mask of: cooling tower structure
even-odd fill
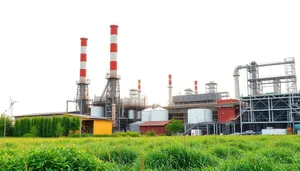
[[[87,38],[81,38],[81,45],[80,64],[80,77],[78,82],[77,80],[77,86],[76,105],[76,110],[81,112],[80,113],[80,114],[84,114],[88,112],[88,100],[89,102],[88,95],[88,89],[89,81],[86,77],[86,72],[87,54]]]

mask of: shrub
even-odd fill
[[[53,148],[33,150],[29,152],[29,153],[24,159],[25,164],[26,162],[26,169],[24,170],[103,170],[107,168],[107,165],[93,157],[94,156],[90,156],[85,153],[74,148],[59,147],[53,147]]]
[[[29,138],[37,137],[35,135],[30,133],[27,133],[22,136],[23,137],[29,137],[27,138],[31,137]]]
[[[140,134],[137,132],[127,132],[127,134],[131,137],[140,137]]]
[[[125,137],[130,136],[126,133],[128,132],[116,132],[112,134],[120,137]]]
[[[155,131],[148,131],[144,134],[147,136],[156,136],[156,135]]]

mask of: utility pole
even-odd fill
[[[6,114],[7,110],[5,110],[4,117],[4,133],[3,134],[5,139],[6,135]]]

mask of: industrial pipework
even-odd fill
[[[172,76],[170,73],[168,76],[168,81],[169,95],[169,105],[173,104],[172,103]]]
[[[256,64],[256,62],[251,62],[251,65],[239,65],[235,67],[233,77],[234,77],[235,93],[235,98],[238,100],[240,100],[240,96],[239,79],[239,70],[242,69],[247,69],[252,71],[252,76],[255,76],[256,74],[256,70],[250,69],[254,67],[257,68],[257,67],[272,66],[277,65],[292,64],[296,62],[293,60],[291,61],[278,62],[272,63],[260,64]],[[254,88],[257,88],[257,85],[255,85]],[[253,93],[256,94],[256,92]]]

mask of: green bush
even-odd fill
[[[147,136],[156,136],[156,135],[155,131],[148,131],[144,134]]]
[[[23,137],[31,137],[29,138],[37,137],[35,135],[30,133],[27,133],[22,136]]]
[[[31,151],[25,156],[24,161],[26,163],[26,167],[25,170],[103,170],[108,169],[106,164],[98,160],[92,156],[90,156],[85,153],[74,148],[58,147],[51,147],[53,148],[43,149],[33,150]]]
[[[140,137],[140,134],[137,132],[127,132],[127,134],[131,137]]]
[[[121,137],[126,137],[130,136],[126,133],[128,132],[117,132],[113,133],[114,136]]]

